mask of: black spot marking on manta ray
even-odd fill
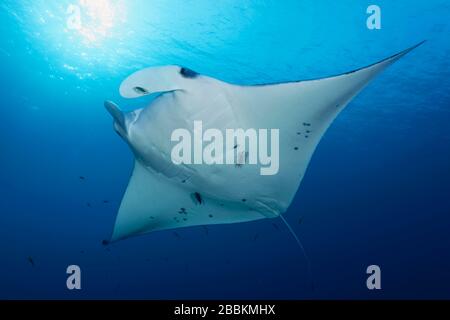
[[[150,216],[150,219],[154,219],[154,217],[152,216]]]
[[[134,87],[133,90],[137,93],[143,95],[145,95],[149,93],[145,88],[139,87]]]
[[[233,148],[234,149],[236,149],[238,146],[238,144],[235,144]]]
[[[180,73],[183,77],[188,78],[196,78],[198,75],[198,73],[188,68],[183,67],[180,69]]]
[[[305,138],[308,138],[310,136],[306,135],[305,134]]]
[[[246,202],[248,200],[244,198],[243,197],[242,202]]]
[[[209,217],[212,218],[214,216],[211,214],[209,214]]]
[[[183,221],[187,221],[187,218],[183,218]]]
[[[183,180],[180,182],[185,183],[186,183],[186,180]]]
[[[311,124],[309,123],[304,122],[303,125],[304,126],[311,126]]]
[[[301,132],[297,132],[297,135],[301,135]]]
[[[310,130],[306,130],[306,133],[311,133],[311,131]]]
[[[294,147],[294,150],[298,150],[299,148],[298,147]]]
[[[192,194],[191,195],[195,204],[200,204],[200,206],[203,202],[203,200],[201,194],[197,192],[196,192]]]

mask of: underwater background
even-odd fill
[[[110,298],[181,299],[306,299],[343,299],[450,298],[450,2],[446,0],[386,0],[208,1],[170,0],[88,1],[0,0],[0,83],[1,87],[0,128],[0,299],[47,298],[70,299]],[[189,228],[157,232],[104,246],[100,243],[111,235],[115,216],[133,167],[133,157],[127,145],[113,131],[111,118],[102,105],[109,98],[128,110],[145,105],[145,101],[127,101],[119,97],[118,86],[133,71],[149,66],[177,64],[229,82],[251,84],[315,78],[341,73],[371,64],[424,40],[428,41],[381,74],[338,117],[319,144],[295,198],[285,216],[302,241],[312,265],[314,290],[311,286],[304,256],[279,218],[248,223]],[[82,291],[66,289],[66,268],[73,263],[82,269]],[[366,267],[372,264],[380,265],[382,290],[366,289]],[[382,9],[382,30],[368,30],[366,8],[373,3]],[[81,25],[74,29],[68,25],[75,4],[81,11]]]

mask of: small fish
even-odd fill
[[[91,208],[92,207],[90,203],[89,202],[85,205],[87,205],[87,207]]]
[[[29,263],[30,263],[32,267],[35,267],[35,263],[32,257],[30,255],[27,259]]]
[[[105,204],[108,204],[110,202],[107,200],[103,200],[104,205]]]
[[[80,181],[81,180],[85,180],[85,177],[83,176],[79,176]]]
[[[109,245],[109,241],[107,240],[102,240],[102,245],[105,246]]]

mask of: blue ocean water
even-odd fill
[[[0,0],[0,81],[1,85],[0,130],[0,298],[60,298],[64,299],[115,298],[184,299],[243,298],[332,298],[450,298],[450,3],[446,0],[351,1],[347,0],[246,1],[170,0],[88,1]],[[344,72],[376,62],[423,40],[427,42],[379,76],[339,116],[319,144],[298,193],[285,216],[300,237],[313,267],[315,289],[311,290],[305,258],[279,219],[239,224],[210,226],[208,234],[200,227],[177,230],[179,237],[169,230],[130,239],[105,247],[101,243],[112,231],[114,219],[133,166],[133,156],[123,141],[112,131],[111,118],[102,105],[109,98],[129,109],[142,105],[119,98],[118,86],[127,75],[146,66],[177,64],[229,82],[251,84],[315,78]],[[82,269],[82,290],[69,291],[66,287],[66,268],[73,263]],[[371,291],[366,288],[366,268],[373,263],[382,269],[382,289]],[[382,30],[368,30],[366,8],[375,3],[382,9]],[[68,27],[73,5],[81,10],[80,28]]]

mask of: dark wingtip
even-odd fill
[[[427,42],[427,40],[424,40],[411,47],[397,54],[398,55],[404,55],[410,52]]]

